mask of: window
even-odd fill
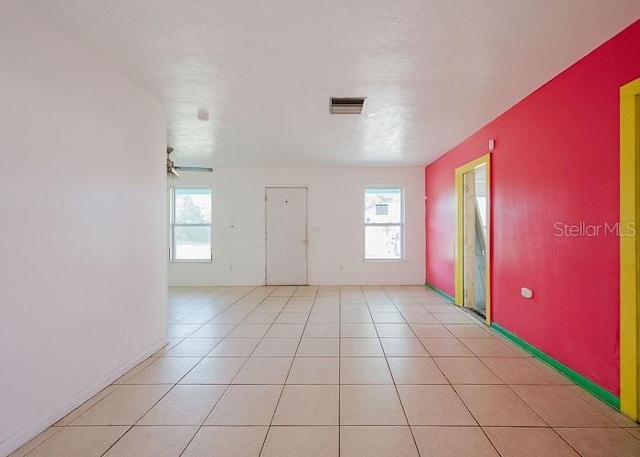
[[[365,260],[402,260],[404,256],[403,236],[404,238],[403,193],[402,188],[366,188],[365,193]]]
[[[201,188],[173,188],[171,195],[171,237],[170,257],[171,261],[208,261],[212,260],[211,239],[211,189]]]

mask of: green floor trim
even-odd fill
[[[425,282],[425,286],[433,290],[444,298],[452,303],[455,303],[455,299],[451,296],[438,288],[430,284]]]
[[[524,350],[561,373],[572,381],[609,405],[618,410],[620,409],[620,399],[612,393],[580,374],[540,350],[499,325],[495,323],[491,323],[491,328],[513,342]]]

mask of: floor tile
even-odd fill
[[[341,331],[340,336],[344,338],[347,337],[372,337],[377,338],[377,334],[375,326],[371,323],[349,323],[341,325]]]
[[[419,338],[431,356],[436,357],[473,357],[474,354],[456,338]]]
[[[426,357],[430,356],[418,338],[380,338],[384,353],[388,357]]]
[[[154,406],[145,415],[136,425],[201,425],[216,403],[225,391],[228,386],[218,385],[177,385],[169,392]]]
[[[270,327],[270,324],[246,324],[242,323],[233,329],[227,336],[227,338],[238,338],[263,337],[267,331]]]
[[[300,342],[296,355],[299,357],[339,357],[339,338],[305,338],[303,337]]]
[[[296,337],[298,338],[302,336],[305,326],[304,324],[273,324],[266,334],[265,337]]]
[[[340,337],[340,328],[339,324],[318,324],[308,323],[305,329],[303,335],[308,338],[314,337],[324,337],[322,338],[331,337]]]
[[[392,312],[370,312],[374,323],[404,323],[406,322],[402,314],[396,311]]]
[[[95,395],[78,407],[54,424],[54,426],[64,426],[68,425],[86,411],[115,390],[119,386],[112,384],[99,392],[99,393]]]
[[[260,453],[267,431],[267,427],[228,427],[206,426],[200,429],[181,457],[259,457]]]
[[[403,312],[402,314],[407,323],[412,324],[439,324],[439,321],[435,319],[433,315],[425,310],[426,311],[421,311]]]
[[[29,457],[98,457],[103,455],[128,429],[128,427],[120,426],[116,427],[112,426],[96,426],[84,427],[70,426],[64,428],[52,436],[37,447],[29,454]]]
[[[285,305],[284,303],[279,303],[281,304],[261,304],[255,309],[254,313],[259,314],[257,313],[263,314],[261,313],[270,314],[276,314],[276,317],[280,314]]]
[[[346,357],[340,359],[340,384],[393,384],[393,382],[385,357]]]
[[[261,457],[338,457],[339,453],[339,432],[337,426],[306,426],[302,427],[288,426],[275,426],[270,428]]]
[[[497,338],[497,336],[489,330],[486,327],[472,324],[447,324],[446,328],[450,333],[459,338]]]
[[[338,425],[339,395],[339,386],[335,385],[312,385],[308,386],[300,385],[287,385],[284,389],[273,420],[273,425]]]
[[[368,310],[364,309],[352,310],[347,309],[347,311],[343,305],[342,311],[340,317],[340,321],[342,324],[355,323],[373,323],[372,318]],[[353,304],[348,307],[354,306]]]
[[[393,357],[388,357],[387,360],[392,373],[393,379],[396,384],[449,384],[444,375],[431,358]]]
[[[640,437],[640,424],[630,419],[611,407],[582,388],[576,385],[572,386],[567,386],[566,389],[588,403],[588,404],[596,409],[618,425],[618,426],[630,428],[636,428]]]
[[[414,426],[412,429],[421,457],[464,457],[468,456],[479,457],[501,457],[485,435],[480,427],[440,427]]]
[[[500,377],[505,383],[509,384],[556,385],[557,383],[556,379],[549,376],[543,372],[530,362],[528,358],[481,357],[481,360],[489,369]]]
[[[201,324],[167,324],[167,337],[179,337],[183,338],[191,335],[203,325]]]
[[[113,384],[125,384],[127,381],[154,362],[156,361],[157,357],[149,357],[128,371],[117,379]],[[157,352],[158,356],[159,357],[165,353],[170,350],[169,345],[165,346],[166,350],[161,353],[163,354],[158,354],[160,351]],[[180,342],[184,339],[179,339]],[[176,347],[174,345],[170,347]]]
[[[141,457],[179,457],[197,431],[199,427],[191,426],[135,426],[126,433],[104,456],[107,457],[128,457],[132,456]]]
[[[623,429],[591,428],[559,428],[555,430],[574,448],[584,457],[636,457],[640,455],[640,441]]]
[[[260,341],[260,338],[225,338],[206,356],[211,357],[239,357],[251,355]]]
[[[455,389],[475,418],[481,426],[546,426],[547,424],[522,400],[507,386],[488,385],[455,385]]]
[[[133,377],[126,381],[126,384],[175,384],[197,364],[202,359],[199,357],[162,357],[157,359],[152,363]]]
[[[434,317],[442,324],[464,324],[475,323],[470,319],[474,319],[472,317],[468,317],[460,312],[453,312],[439,313],[433,312]]]
[[[435,357],[434,360],[451,384],[503,384],[503,381],[477,358],[473,357]]]
[[[420,386],[410,385],[397,386],[397,388],[410,425],[438,425],[461,426],[476,426],[476,422],[451,386],[447,385],[424,385]]]
[[[312,311],[307,322],[309,324],[340,324],[340,317],[339,313],[335,313],[319,312],[313,313]]]
[[[221,338],[187,338],[164,354],[164,356],[171,357],[202,357],[208,354],[221,340]]]
[[[534,358],[528,358],[529,362],[536,366],[539,369],[549,376],[555,379],[558,384],[567,385],[574,385],[574,383],[568,378],[544,362],[538,359]]]
[[[233,384],[284,384],[292,362],[292,358],[274,357],[251,357],[240,371],[233,381]]]
[[[295,355],[300,339],[301,338],[263,338],[256,348],[252,355],[252,356],[265,357],[292,357]]]
[[[500,452],[503,457],[537,457],[542,456],[565,457],[579,457],[579,454],[574,451],[553,429],[549,428],[509,427],[485,427],[484,429],[489,438]]]
[[[242,323],[247,324],[272,324],[278,317],[280,313],[276,312],[258,312],[254,311],[243,320]]]
[[[24,457],[30,452],[52,436],[62,430],[64,428],[53,426],[55,427],[50,427],[45,430],[30,440],[18,449],[10,454],[9,457]]]
[[[293,362],[289,375],[287,379],[287,384],[339,384],[339,359],[336,357],[327,358],[323,357],[296,357]]]
[[[415,335],[409,325],[405,323],[379,323],[375,324],[379,337],[414,337]]]
[[[449,338],[454,338],[454,336],[444,325],[440,324],[410,324],[411,327],[417,337],[421,337],[436,338],[440,337]]]
[[[340,425],[406,425],[407,423],[395,387],[390,385],[377,386],[371,385],[349,385],[340,387]]]
[[[418,457],[418,453],[410,430],[408,426],[377,426],[373,427],[363,426],[343,426],[340,431],[340,457]]]
[[[340,342],[340,357],[382,357],[384,354],[382,347],[378,338],[342,338]]]
[[[271,421],[282,391],[282,386],[278,385],[231,385],[227,391],[217,404],[205,422],[205,425],[231,425],[236,426],[269,425]]]
[[[275,323],[280,324],[306,324],[308,317],[308,313],[300,312],[287,312],[286,306],[285,308],[275,321]]]
[[[499,339],[495,338],[459,338],[459,340],[477,356],[486,357],[525,357],[524,353],[513,350]]]
[[[615,423],[582,400],[571,393],[563,386],[512,386],[513,390],[552,427],[616,427]]]
[[[229,384],[237,374],[247,359],[244,357],[206,357],[192,369],[180,382],[181,385],[188,384]]]
[[[72,422],[72,425],[133,425],[159,400],[170,390],[171,386],[165,385],[123,385],[118,387],[115,391],[89,409]]]
[[[640,440],[640,428],[636,427],[632,428],[626,428],[625,430],[630,433],[634,436]]]

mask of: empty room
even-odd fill
[[[640,457],[640,175],[640,0],[401,0],[323,1],[135,0],[3,0],[0,5],[0,142],[3,146],[0,221],[0,457]]]

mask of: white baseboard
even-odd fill
[[[156,352],[168,343],[165,337],[148,349],[119,367],[102,379],[98,381],[65,402],[38,422],[24,428],[4,441],[0,443],[0,457],[7,456],[25,444],[30,440],[54,424],[65,416],[130,370]]]

